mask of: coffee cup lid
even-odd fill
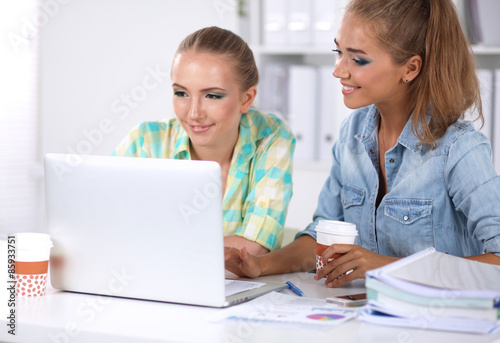
[[[327,234],[331,234],[347,236],[357,236],[358,234],[355,224],[340,221],[324,220],[320,220],[317,225],[315,229],[318,233],[319,232]]]
[[[347,231],[348,230],[344,231],[338,230],[337,231],[321,229],[322,228],[316,228],[315,231],[327,234],[337,235],[348,236],[356,236],[358,235],[358,231],[356,229]]]

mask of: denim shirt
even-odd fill
[[[443,137],[438,140],[434,151],[427,145],[421,145],[411,129],[411,117],[407,123],[394,147],[387,151],[385,155],[388,193],[384,196],[377,209],[376,202],[379,187],[378,126],[380,115],[376,107],[372,105],[355,111],[342,125],[340,137],[333,147],[333,163],[330,174],[322,189],[312,223],[304,230],[297,234],[297,238],[305,234],[316,237],[315,226],[320,219],[338,220],[355,223],[359,232],[355,244],[387,256],[403,257],[429,247],[435,247],[436,250],[458,256],[469,256],[484,253],[494,253],[500,257],[500,179],[493,166],[490,141],[468,122],[460,121],[450,126]]]

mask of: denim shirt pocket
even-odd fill
[[[359,227],[361,219],[362,206],[364,201],[365,195],[365,191],[359,188],[349,185],[343,185],[343,188],[341,190],[341,196],[342,204],[344,211],[344,221],[356,224],[358,228]]]
[[[409,225],[414,223],[423,218],[430,216],[432,212],[432,200],[412,199],[390,199],[385,201],[385,214],[386,216],[395,220],[404,225]]]

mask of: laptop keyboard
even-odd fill
[[[225,282],[225,293],[226,297],[229,296],[246,291],[257,288],[261,287],[266,284],[265,283],[259,282],[245,281],[239,280],[232,280],[226,279]]]

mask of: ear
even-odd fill
[[[422,58],[418,55],[414,55],[406,62],[405,66],[405,70],[402,78],[403,82],[410,82],[418,76],[421,70],[422,64]]]
[[[257,87],[253,86],[246,91],[242,94],[242,101],[240,105],[240,113],[244,113],[248,112],[256,96],[257,92]]]

